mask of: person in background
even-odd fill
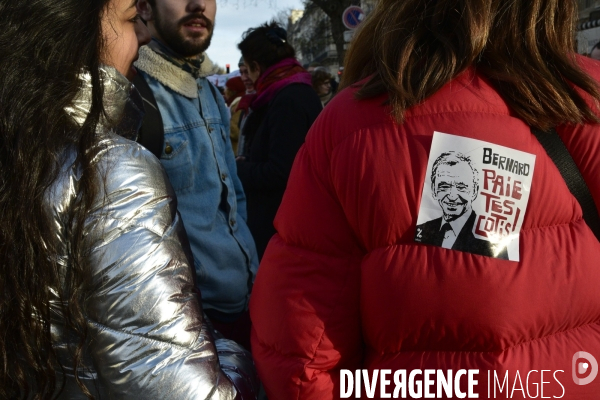
[[[322,108],[318,97],[311,86],[311,77],[295,58],[295,50],[287,41],[287,32],[274,21],[246,31],[238,46],[241,51],[248,74],[254,83],[256,92],[250,100],[250,112],[243,126],[242,134],[246,138],[242,156],[237,158],[237,172],[248,198],[248,224],[255,240],[260,258],[269,240],[274,233],[273,220],[281,200],[295,155],[304,141],[305,135]]]
[[[247,309],[253,282],[258,266],[258,259],[254,242],[246,222],[246,198],[236,171],[236,165],[229,135],[229,112],[222,97],[206,77],[215,69],[205,52],[210,45],[214,27],[217,6],[216,0],[188,1],[158,0],[138,0],[138,8],[150,31],[153,40],[141,49],[136,66],[154,95],[164,125],[164,142],[160,158],[178,197],[178,208],[185,224],[194,257],[196,271],[204,309],[216,328],[227,337],[249,347],[250,322]]]
[[[559,398],[595,400],[600,392],[600,379],[583,372],[600,356],[600,244],[554,162],[531,130],[559,136],[580,170],[592,196],[592,205],[600,206],[600,71],[596,61],[573,53],[578,3],[574,0],[379,0],[350,45],[340,91],[315,122],[296,158],[275,223],[277,231],[263,257],[251,299],[253,356],[269,399],[324,400],[360,396],[350,382],[359,383],[363,397],[369,385],[378,399],[397,395],[401,389],[413,399],[437,392],[448,398],[466,397],[467,372],[474,373],[469,397],[489,398],[496,376],[511,382],[501,398],[540,396]],[[487,212],[485,229],[499,235],[519,234],[509,260],[416,242],[417,222],[429,213],[421,207],[430,192],[430,166],[441,152],[466,150],[480,168],[479,209]],[[470,191],[456,170],[445,170],[446,182],[439,190]],[[518,171],[486,159],[484,150],[494,148],[494,157],[521,163]],[[495,229],[493,218],[511,215],[511,231]],[[441,376],[455,383],[449,394]],[[455,210],[462,205],[450,199],[445,205]],[[592,362],[580,360],[584,351]],[[530,376],[526,387],[523,376]]]
[[[246,88],[240,76],[229,78],[225,84],[224,96],[227,106],[231,108],[231,107],[234,102],[237,103],[241,97],[245,94]]]
[[[312,84],[313,88],[316,92],[320,99],[323,107],[329,102],[333,95],[331,83],[332,77],[324,68],[321,67],[316,69],[312,72]]]
[[[247,67],[244,63],[244,60],[242,56],[239,61],[239,66],[240,76],[246,88],[246,92],[245,93],[246,95],[250,95],[256,93],[255,86],[254,88],[254,83],[250,77],[249,75],[249,71]]]
[[[242,111],[237,109],[239,103],[246,91],[246,87],[240,77],[234,77],[229,79],[228,79],[225,85],[225,96],[226,103],[229,107],[231,117],[230,122],[230,137],[234,154],[237,154],[237,150],[239,138],[240,126],[240,119]]]
[[[240,132],[238,144],[238,151],[235,155],[241,156],[244,148],[245,138],[243,135],[242,129],[250,110],[250,103],[254,96],[251,96],[256,93],[252,79],[250,78],[248,68],[244,64],[243,57],[241,57],[239,63],[239,69],[242,80],[246,88],[246,92],[240,101],[236,109],[236,110],[240,112],[239,124]]]
[[[319,63],[317,62],[311,62],[306,70],[312,74],[316,71],[319,70],[326,72],[327,72],[327,69]],[[330,73],[330,91],[333,97],[337,92],[338,86],[338,82]]]
[[[135,73],[132,66],[140,45],[149,42],[149,34],[131,0],[43,0],[4,2],[0,6],[0,204],[0,255],[0,355],[4,361],[0,367],[0,399],[132,399],[254,399],[255,378],[250,354],[232,341],[214,338],[194,287],[193,261],[183,224],[176,210],[176,196],[159,161],[146,149],[129,139],[135,139],[143,113],[142,98],[129,81]]]

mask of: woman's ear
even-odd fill
[[[148,0],[138,0],[136,6],[138,14],[139,14],[144,21],[149,21],[153,20],[152,6],[149,4]]]

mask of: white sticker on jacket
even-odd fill
[[[527,207],[534,170],[535,155],[491,143],[469,138],[438,132],[434,132],[419,211],[415,236],[415,241],[460,251],[497,258],[519,261],[519,234]]]

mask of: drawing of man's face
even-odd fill
[[[471,204],[477,195],[474,180],[474,173],[469,164],[463,160],[455,163],[438,165],[435,175],[432,179],[433,183],[433,196],[443,210],[444,218],[447,222],[453,221],[466,213],[471,213]]]

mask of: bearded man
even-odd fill
[[[246,223],[246,199],[236,172],[236,166],[229,136],[229,115],[222,96],[205,77],[214,73],[214,66],[204,52],[209,46],[213,32],[216,12],[216,0],[138,0],[138,12],[146,22],[152,37],[151,43],[141,49],[136,67],[154,95],[164,129],[164,138],[160,159],[176,192],[179,210],[188,235],[195,262],[197,285],[201,292],[203,308],[217,329],[227,337],[249,347],[250,324],[247,311],[250,292],[258,266],[256,247]]]

